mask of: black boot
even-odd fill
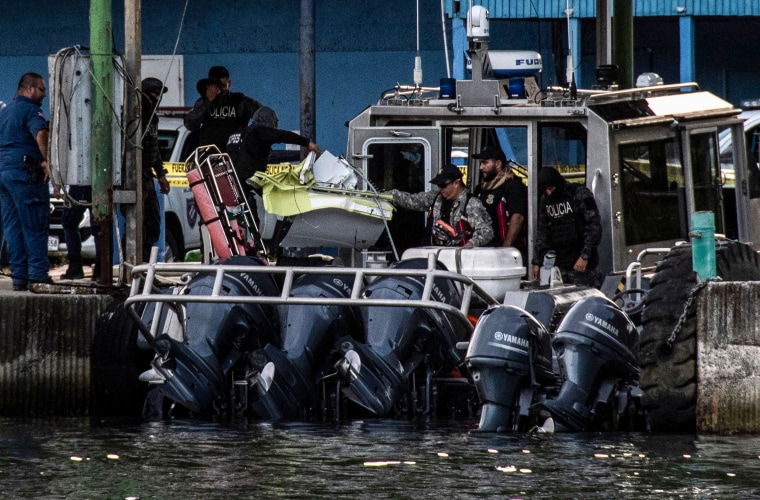
[[[84,273],[81,259],[75,259],[71,258],[69,262],[67,271],[62,275],[62,279],[67,280],[73,280],[80,279],[84,278]]]

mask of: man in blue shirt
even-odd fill
[[[48,183],[50,176],[50,168],[48,164],[48,123],[40,106],[47,93],[43,77],[32,72],[23,74],[19,82],[15,97],[0,114],[0,212],[2,216],[2,224],[8,248],[8,257],[15,291],[27,290],[27,283],[51,283],[47,250],[50,197]]]

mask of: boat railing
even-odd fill
[[[142,331],[155,339],[162,307],[155,307],[151,329],[147,327],[135,308],[139,303],[185,304],[190,303],[224,303],[286,305],[408,307],[423,308],[441,311],[469,324],[468,313],[474,296],[486,306],[495,305],[499,303],[468,276],[436,268],[435,255],[429,255],[427,269],[360,268],[332,266],[316,267],[293,267],[176,263],[153,263],[134,266],[132,270],[132,283],[130,295],[125,302],[125,307]],[[415,276],[424,278],[424,287],[420,299],[374,299],[363,295],[368,279],[376,279],[385,276]],[[290,296],[297,277],[308,274],[342,276],[354,276],[350,297],[316,297]],[[283,275],[283,282],[278,295],[221,295],[225,276],[234,273]],[[209,294],[182,294],[180,285],[173,294],[161,293],[159,286],[164,276],[182,276],[180,283],[188,283],[190,278],[204,274],[214,275],[214,280]],[[439,301],[434,298],[435,289],[440,280],[449,280],[454,282],[461,293],[462,303],[458,306]]]

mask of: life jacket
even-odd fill
[[[508,233],[509,225],[509,220],[506,215],[506,204],[504,197],[506,181],[494,189],[485,191],[479,191],[478,195],[487,211],[491,219],[494,234],[494,238],[491,243],[492,246],[501,246]],[[485,193],[485,197],[480,195]]]
[[[426,226],[426,230],[423,244],[439,246],[463,246],[472,238],[473,230],[466,218],[468,204],[473,195],[469,190],[466,194],[466,199],[460,219],[454,229],[447,221],[439,220],[433,220],[433,208],[440,194],[437,194],[428,213],[428,220]]]

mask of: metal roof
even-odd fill
[[[760,16],[760,0],[632,0],[634,17],[675,16],[681,15],[702,16]],[[479,0],[471,2],[475,5],[481,5],[489,9],[489,18],[524,19],[566,18],[565,9],[569,6],[573,11],[572,16],[579,18],[595,18],[597,0],[526,0]],[[444,0],[444,8],[447,16],[457,18],[466,18],[469,0]]]

